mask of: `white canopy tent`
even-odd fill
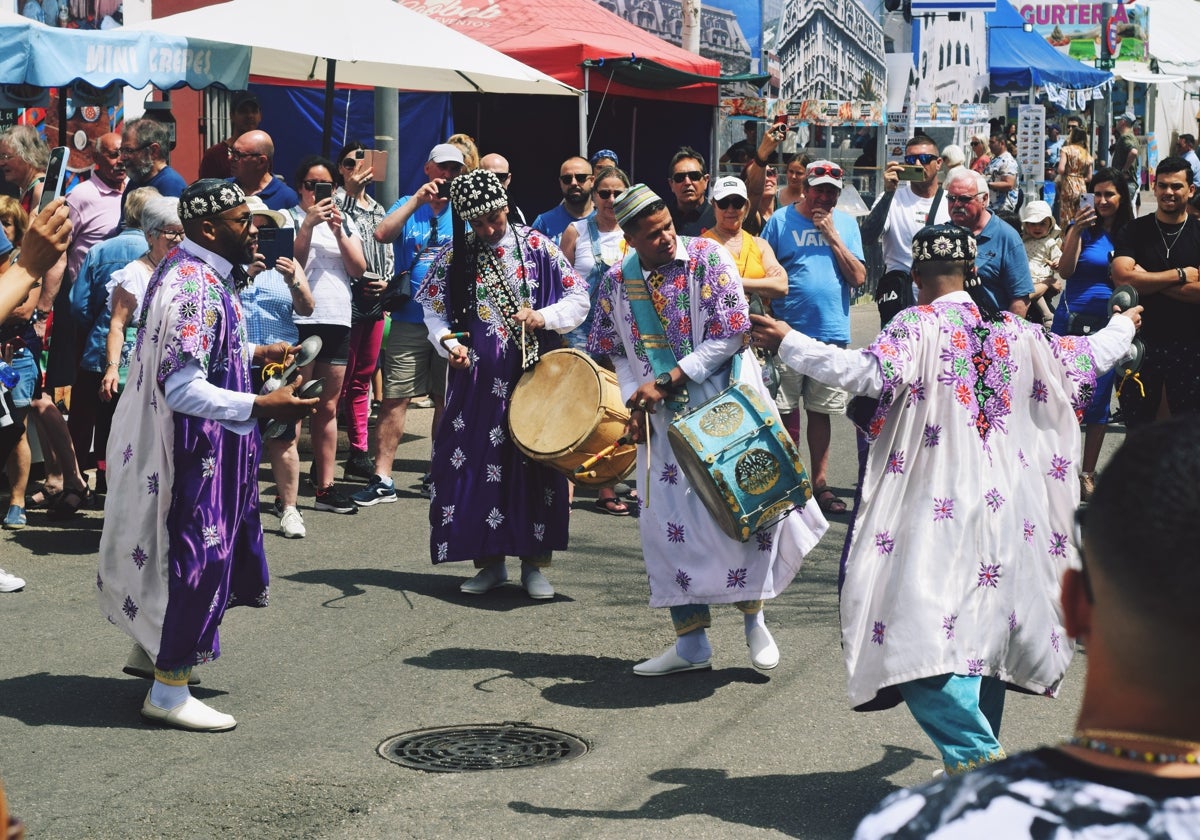
[[[1119,61],[1114,72],[1126,82],[1151,84],[1152,120],[1148,128],[1158,136],[1160,155],[1169,154],[1170,139],[1180,133],[1197,133],[1200,104],[1200,44],[1195,37],[1196,24],[1200,17],[1200,3],[1195,0],[1137,0],[1149,9],[1149,52],[1157,64],[1158,73],[1152,73],[1147,65],[1129,65]]]

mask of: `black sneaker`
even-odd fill
[[[431,473],[426,473],[422,475],[420,483],[420,495],[426,498],[431,498],[432,477]]]
[[[351,450],[351,454],[344,464],[344,475],[346,479],[353,477],[365,479],[369,481],[375,477],[374,460],[370,458],[366,452]]]
[[[336,484],[325,488],[316,490],[314,508],[320,511],[327,511],[342,514],[356,514],[358,510],[352,499],[347,494],[336,488]]]

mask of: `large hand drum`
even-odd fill
[[[515,444],[525,454],[563,473],[577,483],[599,486],[610,484],[628,475],[636,463],[636,446],[618,443],[625,431],[630,415],[623,403],[615,375],[599,366],[585,354],[572,349],[560,349],[543,354],[533,369],[523,375],[514,390],[509,409],[509,427]],[[575,470],[597,456],[601,457],[580,472]]]
[[[747,385],[737,384],[675,420],[668,429],[668,438],[675,456],[696,493],[723,531],[733,539],[746,542],[752,534],[776,523],[795,507],[802,508],[812,494],[811,485],[795,446],[783,425],[758,394]]]

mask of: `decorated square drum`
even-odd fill
[[[794,443],[778,417],[757,393],[745,384],[736,384],[692,410],[676,418],[669,428],[668,437],[674,454],[698,496],[724,532],[733,539],[746,542],[752,534],[775,524],[794,508],[802,508],[812,495],[811,484]]]

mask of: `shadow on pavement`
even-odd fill
[[[339,568],[309,570],[279,577],[297,583],[325,585],[341,591],[341,595],[322,602],[322,606],[337,608],[336,601],[366,594],[366,587],[376,587],[402,592],[409,592],[461,606],[496,612],[504,612],[558,602],[571,603],[575,600],[559,593],[552,599],[537,601],[530,598],[520,586],[519,576],[515,571],[516,560],[510,560],[510,578],[508,583],[482,596],[467,595],[460,592],[459,587],[471,574],[460,575],[420,573],[372,568],[351,569]],[[473,575],[474,570],[469,563],[462,566]]]
[[[103,520],[99,517],[82,517],[56,522],[49,522],[39,516],[40,521],[34,520],[41,512],[30,513],[31,523],[26,528],[16,531],[6,532],[5,536],[35,556],[46,556],[55,554],[77,556],[94,554],[98,552]]]
[[[640,808],[629,810],[596,810],[543,807],[520,801],[509,802],[509,808],[519,813],[556,817],[619,820],[665,820],[698,814],[757,828],[771,829],[796,837],[847,837],[847,828],[868,812],[878,801],[899,788],[885,778],[928,756],[914,749],[885,745],[883,758],[872,764],[849,772],[822,772],[799,775],[775,775],[729,778],[725,770],[676,768],[657,771],[648,777],[650,781],[678,787],[652,795]],[[858,804],[862,813],[857,817],[851,816]]]
[[[526,653],[504,650],[448,648],[405,659],[404,664],[436,670],[485,671],[505,671],[502,675],[489,677],[474,684],[477,691],[490,691],[486,684],[499,679],[518,679],[540,691],[545,701],[572,707],[592,709],[626,709],[690,703],[710,697],[720,688],[735,683],[764,684],[770,678],[750,668],[725,668],[712,671],[697,671],[657,678],[640,677],[633,674],[632,667],[639,660],[576,654]]]
[[[40,672],[0,681],[0,716],[16,719],[30,726],[57,726],[123,728],[145,728],[149,726],[138,713],[150,684],[148,680],[125,677],[102,677],[74,674],[54,674]],[[207,699],[226,693],[197,686],[192,691],[199,699]]]

